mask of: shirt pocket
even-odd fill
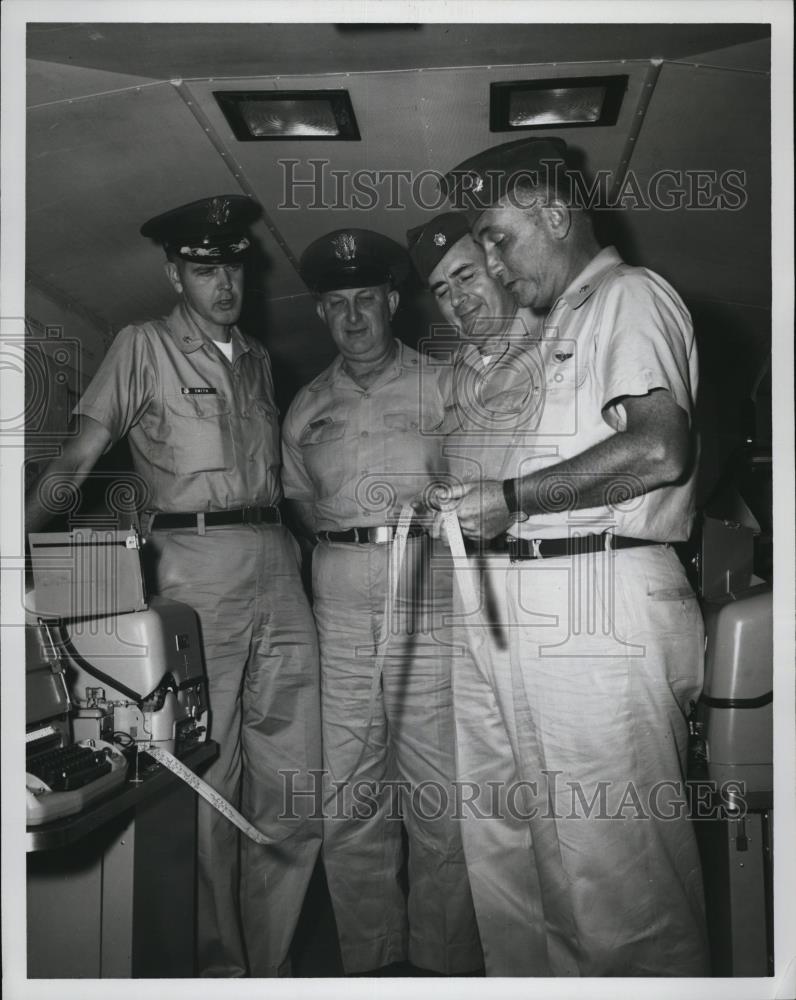
[[[533,410],[532,397],[535,398],[533,386],[530,382],[526,385],[500,389],[495,389],[487,385],[480,392],[478,402],[485,421],[484,430],[513,428],[517,426],[519,421],[530,416]]]
[[[568,347],[564,343],[546,359],[544,371],[544,398],[541,404],[541,419],[554,433],[570,435],[578,432],[578,396],[586,381],[588,373],[587,365],[579,363],[574,344]],[[552,427],[547,422],[552,418],[553,422]]]
[[[345,450],[343,446],[347,427],[347,421],[328,417],[322,417],[308,423],[301,433],[299,440],[307,470],[315,484],[319,497],[323,498],[336,494],[339,490],[345,477]]]
[[[168,439],[171,449],[174,473],[178,475],[189,475],[202,472],[225,470],[233,466],[234,456],[230,420],[230,403],[224,396],[213,394],[180,394],[165,397],[165,405],[168,424]]]
[[[279,465],[281,461],[280,452],[279,411],[270,399],[266,397],[255,397],[251,404],[251,412],[258,423],[258,441],[266,441],[267,449],[267,465]]]
[[[383,453],[383,467],[380,471],[391,473],[400,473],[403,479],[413,474],[424,475],[428,466],[427,453],[437,449],[437,437],[424,435],[420,429],[420,423],[417,415],[403,411],[383,412],[381,420],[381,433]]]

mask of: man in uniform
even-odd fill
[[[441,471],[440,435],[445,409],[435,373],[425,371],[420,355],[393,337],[390,323],[400,300],[396,286],[410,270],[406,252],[392,240],[364,229],[332,231],[309,246],[301,258],[301,274],[317,298],[316,308],[340,353],[330,366],[295,397],[283,424],[284,490],[317,540],[312,567],[314,607],[320,642],[324,764],[327,774],[324,808],[324,859],[346,973],[361,973],[408,960],[417,968],[444,974],[469,973],[482,965],[451,785],[454,769],[454,736],[450,681],[451,640],[443,618],[451,609],[451,559],[416,522],[410,525],[401,574],[391,575],[391,550],[401,507]],[[402,841],[399,805],[409,838],[408,903],[401,889]],[[392,782],[401,783],[403,794],[398,802]],[[384,614],[388,592],[393,596],[390,614]]]
[[[472,211],[474,238],[484,249],[489,270],[526,307],[546,315],[541,340],[528,371],[526,417],[516,425],[500,472],[450,488],[463,534],[484,540],[509,533],[508,554],[490,554],[483,568],[481,602],[492,601],[491,618],[502,623],[503,643],[473,645],[482,673],[456,689],[456,712],[481,718],[482,759],[492,758],[496,780],[514,774],[513,814],[527,823],[528,861],[503,901],[475,890],[488,974],[690,976],[708,972],[701,873],[683,782],[687,730],[684,713],[701,688],[702,622],[694,594],[669,543],[688,538],[694,510],[694,441],[691,421],[697,382],[697,359],[690,317],[678,294],[658,274],[626,265],[613,248],[599,249],[588,216],[572,198],[563,141],[535,138],[487,150],[448,173],[445,184],[454,203]],[[467,862],[473,887],[485,885],[500,872],[500,853],[487,849]],[[497,884],[510,883],[504,870]]]
[[[140,232],[162,244],[167,256],[165,272],[180,300],[168,317],[121,330],[76,409],[80,428],[48,470],[80,484],[104,450],[127,435],[135,467],[150,489],[143,524],[154,559],[156,592],[194,607],[199,617],[207,672],[211,738],[221,746],[219,756],[203,777],[225,798],[239,807],[253,825],[279,843],[260,847],[244,837],[241,846],[236,828],[202,799],[198,804],[198,963],[202,976],[272,976],[289,974],[288,950],[320,844],[321,825],[304,816],[281,820],[284,792],[280,771],[289,770],[294,788],[309,781],[308,770],[321,766],[317,642],[312,616],[299,579],[297,544],[281,523],[278,505],[281,499],[279,436],[269,357],[263,347],[235,327],[241,308],[249,224],[259,215],[259,205],[244,196],[226,195],[195,201],[147,221]],[[29,503],[29,531],[48,517],[47,499],[36,492]]]
[[[519,307],[513,296],[487,269],[483,250],[471,237],[469,215],[461,211],[444,213],[407,233],[409,252],[418,274],[434,296],[443,318],[457,329],[462,343],[440,380],[447,405],[443,449],[446,472],[464,484],[502,478],[518,429],[523,427],[533,409],[532,387],[541,333],[541,315]],[[457,656],[452,667],[457,745],[457,777],[476,792],[462,810],[462,837],[488,975],[539,975],[537,955],[521,947],[510,931],[511,920],[523,920],[517,900],[533,893],[528,871],[530,844],[529,825],[510,808],[507,793],[517,774],[512,755],[503,753],[505,732],[484,661],[500,661],[506,645],[500,623],[492,620],[479,636],[483,646],[476,649],[476,656]],[[508,548],[504,534],[492,539],[465,539],[465,546],[478,569],[487,607],[494,608],[488,566],[503,563]],[[495,732],[502,752],[496,752],[489,734]],[[502,792],[496,800],[488,800],[497,786]],[[464,611],[459,598],[457,612]]]

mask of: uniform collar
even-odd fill
[[[169,331],[178,348],[185,354],[191,354],[204,345],[212,345],[213,341],[198,326],[190,316],[185,308],[184,303],[180,302],[174,308],[166,320]],[[244,337],[237,327],[233,326],[231,330],[231,342],[233,346],[233,359],[238,356],[249,351],[254,355],[260,357],[264,356],[265,352],[263,347],[255,341]]]
[[[318,391],[330,385],[348,382],[356,386],[356,382],[344,369],[344,357],[340,353],[325,371],[320,374],[311,384],[309,388],[314,391]],[[396,336],[395,341],[397,349],[393,358],[390,363],[381,374],[374,386],[377,386],[396,377],[401,369],[409,367],[405,354],[405,346]]]
[[[601,250],[587,265],[570,284],[561,296],[569,308],[574,310],[581,306],[597,289],[610,272],[623,261],[612,245]]]

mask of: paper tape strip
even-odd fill
[[[149,746],[145,751],[148,755],[165,767],[191,787],[212,806],[239,829],[246,836],[257,844],[266,845],[276,843],[275,839],[262,833],[251,824],[218,793],[170,753],[161,748]]]
[[[402,508],[394,537],[390,545],[390,567],[388,577],[388,584],[382,621],[382,631],[377,646],[377,655],[372,674],[367,713],[367,723],[360,751],[344,782],[346,785],[355,776],[366,752],[374,719],[376,703],[391,633],[394,610],[396,605],[401,573],[405,556],[408,534],[415,511],[411,504],[407,503]]]

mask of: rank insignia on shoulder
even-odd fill
[[[183,387],[181,389],[181,394],[185,395],[202,394],[217,394],[217,389],[213,387]]]

